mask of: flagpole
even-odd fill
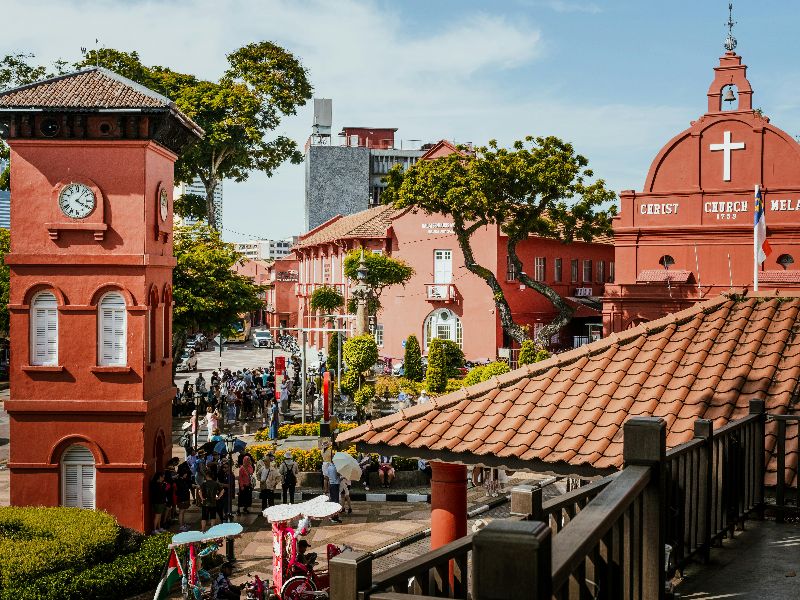
[[[758,251],[757,228],[757,223],[754,218],[753,241],[753,291],[758,292]],[[756,204],[756,210],[755,215],[758,215],[759,210],[758,205],[759,185],[755,184],[755,193],[754,197]]]

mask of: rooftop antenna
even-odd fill
[[[99,52],[96,51],[95,56],[95,66],[99,67]],[[88,52],[88,51],[87,47],[81,47],[81,52],[84,57],[85,58]],[[95,50],[99,50],[100,47],[99,43],[99,39],[95,38]]]
[[[737,46],[737,42],[736,38],[732,35],[733,27],[737,24],[732,18],[732,11],[733,7],[732,3],[728,3],[729,13],[729,18],[725,26],[727,27],[728,31],[724,44],[724,48],[729,52],[733,52]]]

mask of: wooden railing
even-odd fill
[[[434,597],[466,598],[468,586],[474,600],[519,597],[514,590],[527,590],[526,598],[600,598],[652,599],[665,598],[667,574],[695,557],[706,560],[712,544],[727,535],[753,513],[763,510],[765,412],[763,401],[751,401],[749,415],[713,432],[711,421],[697,420],[692,440],[666,453],[666,423],[658,418],[635,417],[624,424],[624,470],[542,504],[541,488],[521,486],[512,490],[512,513],[524,520],[496,520],[477,533],[395,567],[372,578],[372,558],[367,554],[346,553],[331,560],[332,600],[421,600]],[[780,496],[777,509],[783,507],[784,499]]]
[[[776,521],[783,522],[786,512],[796,512],[800,510],[800,483],[796,486],[793,506],[788,504],[787,491],[791,491],[786,484],[787,475],[786,452],[787,428],[791,426],[800,429],[800,415],[770,415],[769,419],[777,421],[777,435],[776,446],[777,466],[775,496],[775,502],[774,509],[776,513]],[[800,481],[800,462],[797,463],[795,472]],[[797,441],[799,447],[796,451],[800,452],[800,441]]]

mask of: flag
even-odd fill
[[[166,571],[159,584],[155,593],[154,600],[161,600],[165,599],[169,596],[172,589],[182,578],[182,570],[181,565],[176,553],[175,549],[171,549],[170,555]]]
[[[754,243],[756,264],[760,266],[772,252],[771,247],[767,240],[763,198],[759,186],[755,185],[755,192]]]

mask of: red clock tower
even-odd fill
[[[172,244],[173,165],[181,150],[201,136],[203,131],[164,97],[106,69],[91,68],[0,93],[0,133],[11,148],[11,253],[5,258],[11,272],[10,302],[11,398],[5,404],[10,417],[10,481],[12,505],[78,506],[102,509],[114,514],[122,525],[146,531],[149,524],[148,479],[171,455],[171,399],[174,393],[171,374]]]

